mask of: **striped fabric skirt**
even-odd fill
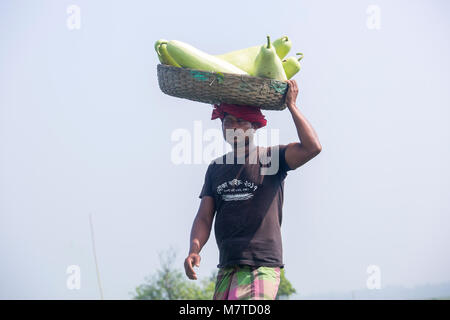
[[[280,267],[266,267],[262,266],[258,267],[242,265],[223,268],[220,268],[217,277],[213,299],[214,300],[275,300],[280,282]]]

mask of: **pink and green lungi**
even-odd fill
[[[277,294],[280,281],[280,267],[265,267],[263,266],[257,267],[241,265],[239,266],[235,266],[223,268],[220,268],[217,277],[213,300],[274,300]]]

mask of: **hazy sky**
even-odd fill
[[[89,213],[93,220],[98,261],[104,295],[108,299],[128,299],[132,290],[159,267],[159,252],[175,247],[180,270],[188,251],[191,226],[200,202],[199,195],[208,163],[175,165],[171,160],[172,133],[181,127],[193,133],[195,121],[200,121],[203,130],[220,128],[220,120],[211,121],[211,105],[166,96],[158,88],[154,42],[160,38],[181,40],[213,55],[264,43],[268,33],[274,39],[287,34],[294,43],[290,55],[303,51],[302,70],[295,76],[300,90],[296,105],[314,127],[324,150],[315,158],[286,177],[282,230],[286,275],[298,292],[296,298],[315,293],[365,288],[370,264],[380,267],[382,287],[450,281],[450,172],[449,168],[450,108],[450,30],[448,1],[169,1],[158,1],[0,1],[0,257],[0,299],[98,299],[99,295],[89,227]],[[279,129],[282,145],[299,140],[291,115],[286,111],[263,111],[268,121],[267,129]],[[214,230],[203,250],[199,278],[209,276],[219,262]],[[81,271],[81,289],[68,290],[66,268],[77,264]],[[80,29],[69,30],[67,8],[76,4],[81,10]],[[369,29],[370,5],[380,10],[379,29]]]

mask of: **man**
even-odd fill
[[[281,228],[284,181],[288,171],[297,169],[321,152],[322,147],[314,130],[296,106],[298,88],[295,80],[288,80],[289,88],[286,97],[286,103],[294,121],[300,141],[273,147],[264,148],[253,145],[253,132],[266,125],[266,120],[258,107],[222,104],[213,110],[212,119],[220,118],[225,140],[232,145],[235,163],[230,163],[229,153],[212,161],[207,170],[203,187],[200,194],[201,202],[191,230],[189,254],[184,263],[186,275],[193,280],[197,279],[193,266],[199,267],[201,250],[209,238],[213,220],[215,215],[215,233],[220,255],[214,295],[213,299],[222,300],[255,299],[275,299],[280,281],[280,268],[284,267],[282,259]],[[262,174],[262,168],[270,165],[275,167],[276,171]],[[270,161],[255,161],[255,157],[262,160],[261,154],[270,155]],[[241,132],[236,135],[229,135],[236,132]]]

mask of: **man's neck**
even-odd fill
[[[248,144],[242,145],[237,144],[237,143],[233,145],[233,148],[234,158],[245,156],[245,158],[248,158],[249,154],[253,153],[256,149],[258,147],[254,144],[253,140],[250,140]]]

